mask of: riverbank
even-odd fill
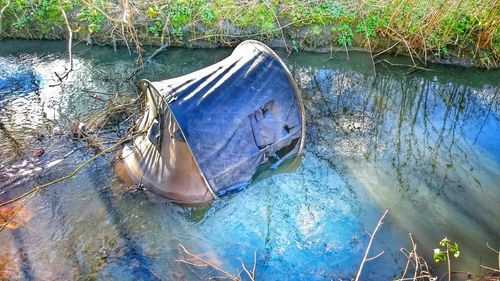
[[[284,47],[290,52],[303,50],[325,52],[363,50],[372,53],[375,64],[377,54],[382,52],[412,56],[413,65],[424,65],[429,62],[496,68],[500,65],[500,2],[493,0],[463,0],[451,1],[443,0],[421,1],[394,0],[340,1],[325,0],[321,1],[308,1],[288,0],[284,1],[186,0],[161,1],[157,0],[115,1],[85,0],[44,0],[24,1],[2,0],[0,4],[0,35],[4,38],[33,39],[65,39],[69,36],[68,26],[75,39],[91,44],[125,45],[137,53],[142,53],[143,45],[161,45],[203,48],[233,46],[246,39],[257,39],[273,47]],[[67,14],[68,25],[62,15],[62,9]]]

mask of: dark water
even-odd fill
[[[0,232],[0,273],[7,269],[9,278],[27,280],[81,279],[86,280],[196,280],[218,275],[215,271],[190,267],[175,261],[184,257],[177,247],[181,243],[191,251],[235,274],[241,267],[240,259],[251,268],[255,252],[257,280],[348,280],[355,275],[369,240],[369,235],[384,210],[388,209],[389,213],[372,246],[372,256],[383,250],[382,256],[365,264],[363,280],[391,280],[401,274],[406,261],[399,248],[411,248],[408,232],[413,234],[419,251],[437,272],[445,272],[445,265],[432,263],[432,251],[445,235],[462,247],[461,258],[452,261],[453,270],[480,272],[480,264],[494,267],[498,259],[485,243],[500,249],[500,72],[439,66],[433,66],[431,71],[411,72],[407,67],[389,67],[379,64],[375,76],[370,59],[366,54],[350,53],[348,62],[343,54],[329,55],[300,53],[285,59],[303,92],[308,124],[304,160],[294,171],[261,180],[246,190],[228,198],[224,198],[205,208],[187,208],[176,205],[143,190],[128,191],[115,177],[108,157],[95,161],[73,178],[37,194],[27,206],[33,217],[21,228]],[[103,100],[116,96],[132,101],[137,95],[137,84],[127,79],[134,67],[134,58],[124,50],[81,46],[75,47],[75,70],[62,86],[55,86],[53,71],[63,72],[66,61],[63,42],[2,41],[0,45],[0,145],[0,196],[3,201],[33,186],[50,181],[68,173],[94,153],[83,143],[58,134],[50,136],[56,127],[92,120],[105,105],[96,96]],[[175,77],[217,62],[230,54],[230,49],[208,50],[170,49],[138,76],[151,80]],[[112,141],[124,134],[126,129],[120,122],[104,136]],[[46,154],[38,160],[29,155],[42,146]],[[405,59],[387,57],[395,63],[409,63]]]

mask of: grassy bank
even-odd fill
[[[403,53],[411,56],[415,64],[422,64],[426,61],[459,62],[485,67],[498,67],[500,63],[500,0],[367,0],[363,1],[341,0],[321,0],[311,1],[289,0],[173,0],[169,1],[151,0],[0,0],[1,36],[11,38],[44,39],[59,39],[67,37],[68,32],[61,11],[61,7],[66,11],[74,38],[93,44],[126,45],[140,53],[144,44],[195,47],[232,46],[245,39],[257,39],[277,47],[286,47],[289,51],[310,50],[339,50],[357,47],[373,52]]]

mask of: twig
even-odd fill
[[[254,255],[254,262],[252,271],[253,275],[254,276],[255,276],[256,266],[257,259],[256,258],[256,253],[257,253],[255,250]]]
[[[381,252],[374,256],[366,259],[366,261],[370,261],[375,259],[379,257],[383,254],[384,254],[384,251],[381,251]]]
[[[486,266],[480,265],[482,268],[490,270],[494,272],[500,273],[500,251],[497,250],[490,246],[489,243],[486,243],[487,247],[492,251],[498,254],[498,269],[496,269]]]
[[[247,275],[250,279],[251,281],[255,281],[254,276],[252,272],[249,272],[244,263],[241,259],[239,259],[241,263],[243,270]]]
[[[9,0],[5,6],[0,10],[0,38],[2,38],[3,29],[2,20],[3,22],[3,17],[4,13],[9,6],[11,5],[12,1],[13,0]]]
[[[70,173],[65,176],[55,180],[48,183],[37,186],[13,199],[0,203],[0,207],[2,207],[9,204],[20,200],[32,194],[42,190],[50,186],[64,181],[73,177],[86,166],[99,157],[112,151],[119,146],[127,142],[135,136],[144,133],[144,131],[140,131],[126,138],[125,138],[97,154],[80,165],[74,170]]]
[[[408,52],[410,55],[410,57],[414,65],[416,65],[416,64],[413,57],[412,53],[413,49],[409,46],[408,42],[405,40],[403,36],[402,36],[396,31],[390,27],[387,28],[389,29],[397,35],[405,44],[408,50]]]
[[[367,248],[362,261],[359,268],[358,272],[356,275],[355,281],[359,281],[362,271],[364,265],[367,260],[368,255],[374,238],[377,232],[381,227],[383,223],[383,221],[388,212],[388,210],[385,210],[384,214],[382,216],[379,220],[372,234],[371,235]]]
[[[408,67],[413,69],[417,69],[427,71],[436,71],[431,69],[430,69],[418,66],[418,65],[399,64],[392,63],[389,61],[385,59],[384,60],[378,61],[376,62],[384,62],[392,66],[397,66]]]
[[[418,255],[417,250],[417,245],[414,241],[413,237],[411,233],[409,233],[410,238],[412,245],[412,249],[410,253],[406,248],[401,248],[400,251],[406,256],[407,260],[405,268],[401,278],[395,279],[395,281],[405,281],[410,280],[414,281],[422,279],[427,280],[436,280],[436,277],[433,277],[430,273],[429,267],[424,259]],[[414,272],[413,277],[406,277],[408,272],[410,263],[413,263],[413,267]]]
[[[92,1],[87,0],[83,0],[84,3],[89,6],[96,10],[106,17],[109,21],[117,23],[126,23],[126,21],[124,21],[125,16],[121,19],[117,19],[112,17],[105,12],[99,7],[93,4]]]
[[[145,65],[152,62],[154,58],[163,52],[168,48],[168,45],[166,44],[161,46],[157,49],[139,66],[134,69],[131,74],[126,79],[126,80],[130,80],[131,79],[141,70],[145,67]]]
[[[401,42],[399,41],[397,42],[390,47],[372,56],[373,58],[377,58],[376,57],[389,51],[399,44]]]
[[[58,0],[60,10],[63,16],[68,33],[68,49],[69,57],[70,67],[66,72],[61,75],[55,72],[54,73],[57,77],[59,80],[59,86],[62,82],[69,74],[73,69],[73,64],[72,47],[72,43],[73,33],[71,28],[65,11],[62,5],[61,0]],[[52,86],[56,86],[58,85],[54,85]]]
[[[224,274],[224,276],[231,280],[236,281],[241,281],[241,279],[224,270],[216,265],[190,252],[181,244],[178,244],[179,248],[186,254],[191,257],[200,262],[203,264],[208,266]],[[178,262],[193,265],[200,266],[187,261],[182,259],[178,260],[175,260]]]
[[[135,46],[139,61],[143,61],[141,55],[143,50],[140,43],[138,39],[137,32],[135,28],[132,23],[133,14],[130,10],[129,4],[128,0],[121,0],[120,3],[122,7],[123,13],[121,19],[114,18],[108,14],[102,9],[96,5],[91,1],[87,0],[83,0],[84,3],[89,6],[96,10],[106,17],[109,21],[115,23],[113,30],[116,29],[117,25],[120,25],[122,34],[123,40],[128,50],[131,55],[130,49],[127,38],[126,34],[126,30]]]
[[[267,5],[269,9],[272,13],[275,19],[280,31],[285,48],[288,54],[290,54],[290,48],[289,50],[283,31],[283,27],[282,29],[281,24],[279,20],[279,19],[273,9],[271,5],[268,1],[265,1],[266,7]]]
[[[419,258],[417,252],[417,247],[416,243],[415,243],[411,233],[409,233],[409,236],[412,244],[413,250],[413,255],[415,259],[415,266],[414,275],[414,279],[416,279],[418,272],[420,268],[419,263]]]
[[[191,42],[206,39],[214,37],[223,36],[227,38],[234,38],[238,39],[243,38],[249,38],[267,34],[264,32],[257,32],[259,33],[255,33],[240,35],[222,34],[224,35],[218,34],[210,34],[198,37],[192,38],[187,41]],[[302,19],[300,20],[294,21],[279,27],[271,31],[271,33],[287,27],[290,26],[298,24],[303,21]]]
[[[4,219],[4,223],[0,228],[0,233],[14,220],[17,215],[26,204],[33,198],[36,193],[33,193],[30,197],[25,200],[21,205],[11,216],[8,220],[5,220],[5,218],[2,219]]]
[[[499,272],[500,274],[500,269],[496,269],[486,266],[480,265],[481,269],[482,268],[496,272]]]
[[[254,253],[254,261],[253,268],[251,272],[247,269],[243,261],[244,260],[239,259],[241,263],[243,270],[247,275],[250,279],[251,281],[255,281],[255,277],[256,263],[256,250]]]
[[[376,70],[375,63],[372,51],[371,43],[370,39],[367,34],[368,45],[371,59],[372,63],[373,70],[374,72],[375,77],[377,73]]]
[[[448,274],[448,281],[451,281],[451,267],[450,252],[448,248],[446,250],[447,258]]]
[[[496,250],[492,247],[490,246],[488,242],[486,244],[489,249],[494,252],[498,254],[500,254],[500,251]],[[500,268],[500,263],[499,266]]]

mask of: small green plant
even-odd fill
[[[442,45],[439,49],[439,55],[442,57],[448,57],[449,55],[449,51],[447,46],[445,44],[443,47]]]
[[[209,9],[203,12],[202,17],[203,21],[207,23],[211,23],[215,22],[216,18],[215,14],[214,14],[213,10]]]
[[[106,19],[104,15],[95,9],[87,7],[84,7],[77,16],[78,19],[87,24],[87,31],[90,33],[98,33],[102,31],[103,23],[104,25],[104,20]]]
[[[338,45],[343,46],[351,46],[352,44],[353,32],[351,28],[348,24],[341,24],[339,27],[334,30],[335,31],[338,33],[337,41]]]
[[[148,8],[145,13],[147,17],[149,17],[151,19],[155,19],[159,17],[161,13],[160,8],[156,5]]]
[[[311,30],[312,34],[316,36],[320,36],[322,34],[323,30],[323,28],[322,27],[317,25],[313,25],[311,28]]]
[[[182,3],[175,3],[175,2],[169,7],[168,12],[168,14],[167,14],[171,24],[174,29],[182,28],[183,27],[191,22],[191,17],[193,12],[191,8],[191,7],[186,4]]]
[[[23,14],[23,16],[19,17],[19,19],[11,25],[15,29],[21,29],[27,26],[32,20],[32,18],[27,14]]]
[[[454,258],[458,258],[460,255],[460,250],[459,246],[457,242],[453,242],[453,243],[446,237],[439,242],[439,248],[435,248],[434,251],[434,260],[436,263],[447,261],[448,265],[448,280],[450,281],[451,279],[451,268],[450,253]]]
[[[171,33],[175,39],[181,40],[182,39],[184,35],[183,28],[181,27],[177,27],[172,29]]]
[[[460,255],[460,251],[458,243],[455,242],[453,243],[446,237],[440,241],[439,246],[444,247],[445,247],[445,249],[439,248],[434,249],[434,261],[437,263],[441,261],[447,261],[448,258],[449,260],[449,254],[453,254],[453,257],[458,258]]]
[[[159,21],[155,21],[154,24],[154,25],[148,27],[148,32],[153,34],[155,37],[159,37],[162,34],[164,27],[163,23]]]

